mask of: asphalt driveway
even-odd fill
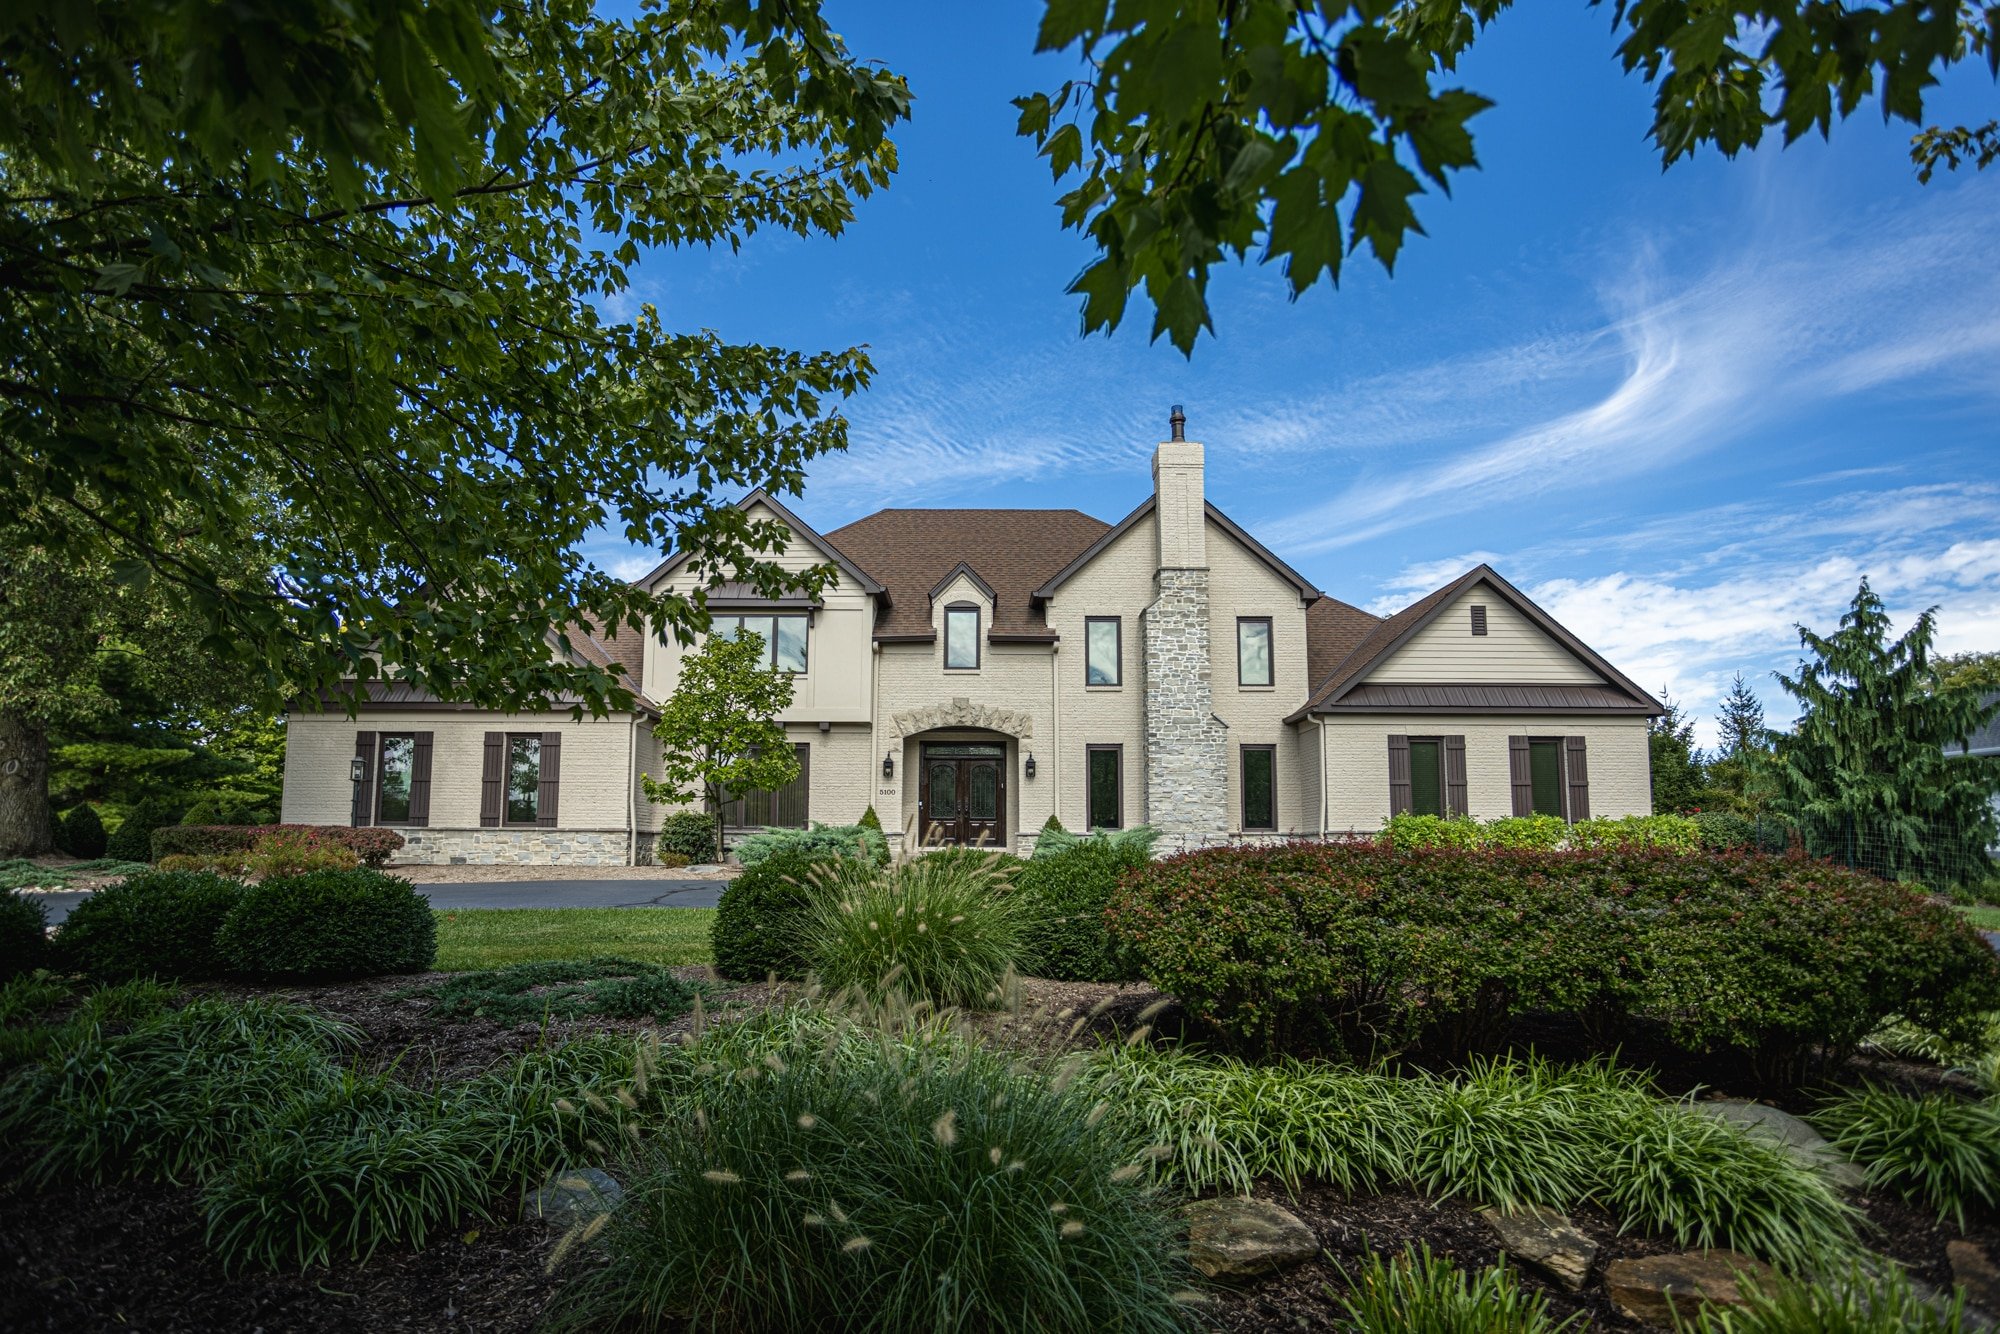
[[[663,908],[716,906],[727,882],[653,879],[614,880],[610,879],[448,883],[415,886],[439,910],[588,907]],[[44,893],[34,896],[46,905],[51,926],[63,921],[73,906],[89,896],[86,891]]]

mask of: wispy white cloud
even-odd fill
[[[1319,420],[1321,450],[1342,450],[1348,428],[1332,404],[1355,405],[1354,452],[1377,453],[1384,422],[1402,421],[1407,443],[1391,460],[1367,463],[1336,493],[1265,528],[1285,549],[1305,553],[1337,549],[1435,518],[1550,489],[1600,486],[1674,466],[1767,424],[1851,395],[1911,388],[1933,397],[2000,398],[2000,272],[1989,260],[2000,240],[1989,186],[1977,184],[1894,217],[1856,218],[1840,233],[1807,238],[1773,227],[1732,244],[1730,257],[1691,279],[1675,280],[1660,257],[1643,252],[1628,276],[1603,286],[1604,319],[1592,329],[1336,390],[1319,403],[1294,406],[1285,421]],[[1530,420],[1468,443],[1455,441],[1471,411],[1491,411],[1502,421],[1529,398],[1544,409]],[[1274,437],[1297,447],[1305,436],[1287,424]],[[1462,388],[1459,400],[1425,388],[1455,382]],[[1402,395],[1394,408],[1375,401]]]

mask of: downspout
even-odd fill
[[[631,725],[628,735],[627,791],[628,801],[627,823],[628,827],[628,850],[627,865],[636,865],[636,820],[638,777],[636,770],[636,735],[641,720],[636,710],[631,717]]]
[[[1050,723],[1052,754],[1050,765],[1053,791],[1051,813],[1060,823],[1061,765],[1060,718],[1059,682],[1060,676],[1058,664],[1060,641],[1051,644],[1051,700]]]
[[[1318,829],[1319,841],[1324,842],[1327,836],[1328,818],[1330,803],[1329,781],[1325,751],[1326,739],[1324,715],[1313,715],[1319,734],[1318,757],[1320,795]]]

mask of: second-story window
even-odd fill
[[[1270,617],[1239,618],[1237,624],[1239,685],[1249,687],[1268,687],[1274,685],[1272,657],[1272,622]]]
[[[1122,684],[1121,620],[1117,617],[1086,617],[1086,685],[1092,687],[1116,687]]]
[[[807,671],[808,617],[802,614],[746,614],[713,617],[712,633],[728,638],[737,638],[746,632],[755,633],[764,645],[767,665],[774,670],[797,674]]]
[[[980,609],[972,604],[954,604],[945,609],[945,667],[949,669],[972,670],[980,666]]]

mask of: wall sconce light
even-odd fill
[[[1026,759],[1024,768],[1025,778],[1032,779],[1036,776],[1037,766],[1035,758],[1031,750]]]
[[[352,783],[358,785],[364,781],[366,768],[366,762],[361,757],[357,756],[350,761],[350,775]]]
[[[894,760],[892,752],[886,751],[882,763],[882,774],[884,779],[892,779],[894,775]]]

